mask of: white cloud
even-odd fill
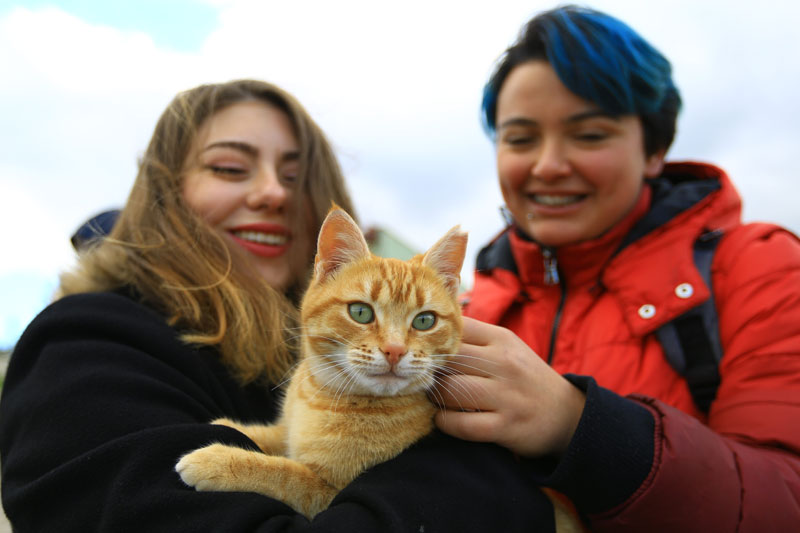
[[[149,35],[140,32],[122,31],[109,27],[92,25],[55,7],[47,7],[34,11],[23,8],[14,8],[0,23],[0,35],[6,52],[3,59],[12,61],[15,69],[11,71],[15,85],[47,85],[54,91],[106,96],[119,91],[127,93],[152,89],[153,77],[165,75],[169,78],[175,78],[174,72],[164,68],[157,68],[149,77],[144,77],[143,66],[162,66],[178,55],[158,49]]]
[[[383,224],[414,245],[424,249],[458,222],[471,233],[471,255],[500,228],[492,149],[479,128],[478,111],[481,88],[494,60],[510,42],[528,16],[555,3],[527,0],[496,2],[410,0],[401,4],[353,0],[290,2],[201,0],[219,8],[219,25],[196,53],[179,53],[159,48],[147,34],[89,24],[58,9],[13,9],[0,20],[0,110],[4,130],[0,132],[1,238],[6,253],[0,273],[32,269],[53,273],[67,262],[69,234],[88,216],[124,201],[135,174],[135,159],[144,148],[158,116],[175,92],[205,82],[248,76],[272,81],[294,93],[323,127],[340,153],[362,221]],[[800,142],[796,122],[799,117],[800,65],[792,56],[800,4],[765,0],[758,7],[719,0],[651,3],[632,0],[603,0],[588,3],[628,21],[671,58],[686,105],[673,155],[715,162],[726,168],[744,194],[747,218],[768,218],[800,230],[800,212],[796,208],[798,166],[793,155]]]
[[[0,163],[4,183],[14,183],[35,197],[38,205],[50,214],[53,223],[49,234],[68,237],[78,224],[96,211],[124,201],[133,178],[136,158],[143,148],[160,110],[176,90],[152,76],[168,71],[168,65],[175,62],[175,54],[158,51],[146,35],[93,26],[54,8],[33,11],[17,8],[0,22],[0,70],[11,75],[12,82],[0,85],[0,114],[4,119]],[[26,218],[22,206],[8,205],[22,221]],[[183,83],[172,80],[173,87],[183,87]]]
[[[0,179],[0,184],[3,192],[0,196],[0,226],[3,230],[2,246],[4,259],[0,263],[0,276],[13,272],[28,271],[44,274],[52,272],[53,268],[64,268],[71,264],[73,255],[69,240],[65,240],[62,233],[51,230],[59,225],[58,219],[44,207],[39,199],[31,194],[30,190],[10,180]],[[5,175],[7,169],[0,167],[0,175]]]

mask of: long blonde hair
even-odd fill
[[[239,252],[228,247],[221,236],[187,206],[182,195],[182,175],[190,149],[202,124],[216,112],[236,103],[250,100],[262,101],[286,113],[295,131],[300,148],[300,172],[298,188],[306,194],[296,195],[290,210],[294,232],[307,231],[314,243],[321,223],[332,201],[353,214],[353,208],[338,162],[324,134],[300,104],[290,95],[276,86],[256,80],[237,80],[226,83],[203,85],[178,94],[161,115],[146,151],[140,160],[138,174],[127,202],[109,236],[79,256],[76,269],[62,274],[59,295],[130,288],[146,303],[160,311],[180,332],[184,343],[217,346],[224,362],[244,384],[263,376],[275,383],[282,378],[292,362],[296,313],[295,304],[308,278],[307,272],[299,273],[295,284],[284,294],[270,287],[242,261],[234,258]],[[309,199],[313,217],[301,216],[305,197]],[[311,265],[312,257],[300,258],[298,264]]]

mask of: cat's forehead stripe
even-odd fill
[[[378,264],[380,272],[381,277],[385,279],[389,276],[389,274],[386,261],[380,261]]]
[[[418,266],[393,260],[392,262],[381,262],[380,266],[373,271],[374,277],[370,281],[369,295],[373,302],[392,300],[400,301],[407,305],[412,305],[419,309],[423,308],[430,304],[433,288],[429,285],[439,283],[438,279],[430,275],[427,270]]]
[[[371,286],[370,296],[373,301],[377,301],[380,295],[382,284],[379,280],[373,280]]]
[[[425,303],[427,298],[426,291],[424,291],[422,287],[415,287],[416,304],[417,308],[421,308]]]
[[[357,288],[360,293],[364,293],[368,292],[367,289],[368,285],[366,280],[360,280],[357,286]]]

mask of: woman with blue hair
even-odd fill
[[[484,91],[483,123],[496,145],[497,170],[509,226],[479,254],[474,288],[465,305],[463,356],[471,357],[460,373],[443,379],[437,424],[445,432],[468,440],[496,442],[516,452],[529,475],[569,498],[592,531],[795,531],[800,525],[800,308],[800,241],[788,231],[772,224],[742,224],[740,198],[723,170],[705,163],[665,163],[681,102],[668,61],[632,29],[608,14],[569,5],[533,17],[499,61]]]

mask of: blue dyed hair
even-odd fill
[[[524,26],[517,40],[501,57],[484,89],[482,105],[482,117],[485,129],[490,137],[494,137],[496,126],[496,110],[498,94],[509,73],[519,64],[534,60],[545,60],[552,66],[564,86],[578,96],[597,105],[612,115],[636,114],[643,124],[645,154],[651,155],[662,149],[666,151],[674,139],[677,116],[681,106],[680,94],[672,79],[671,65],[663,55],[626,24],[615,18],[592,9],[574,6],[564,6],[537,15]]]

